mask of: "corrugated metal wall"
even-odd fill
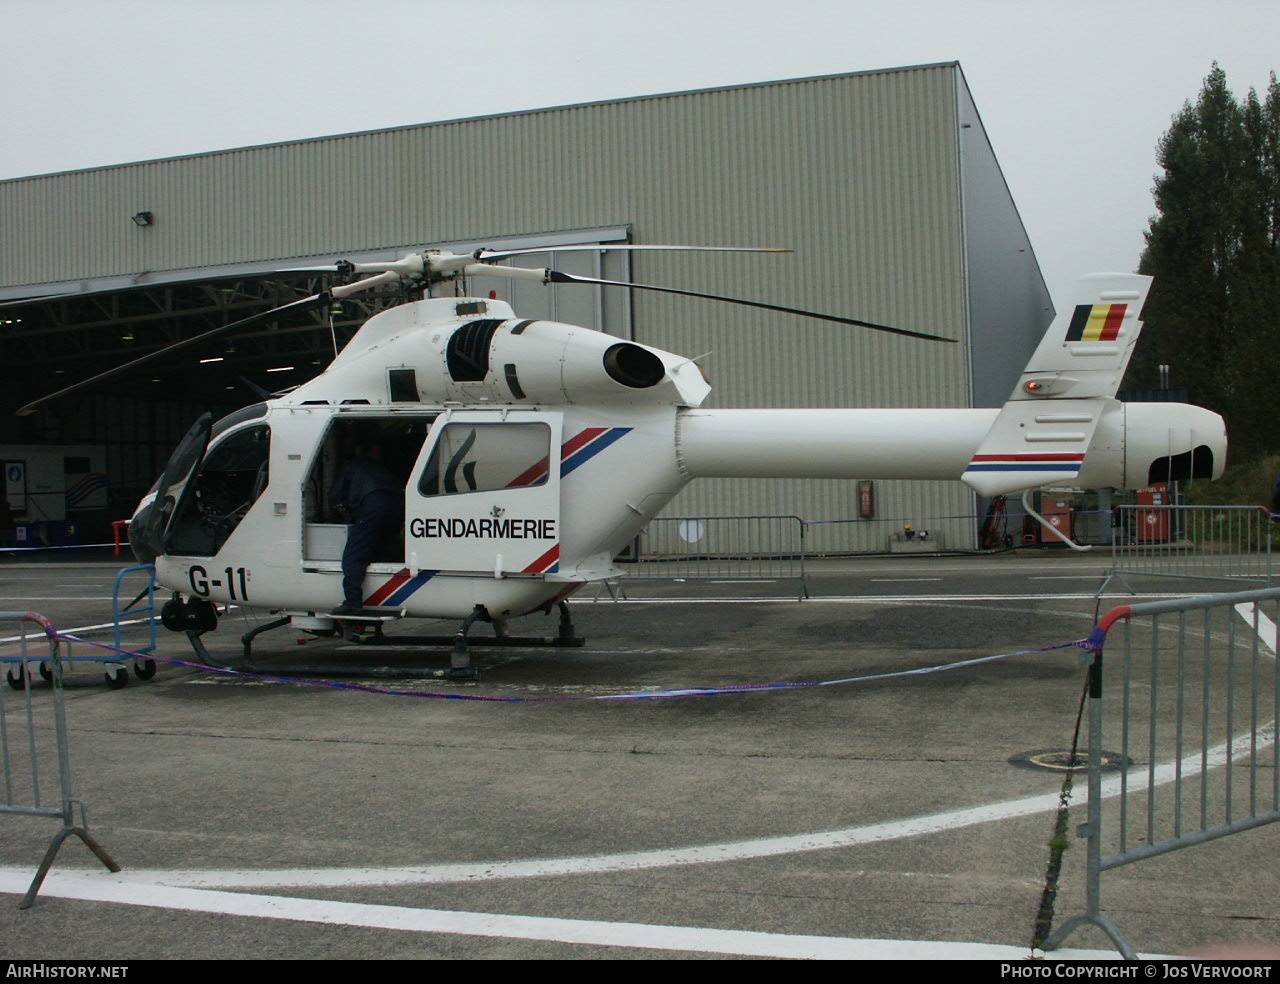
[[[344,136],[0,183],[0,287],[446,241],[474,241],[579,228],[630,225],[637,242],[789,246],[791,256],[640,254],[633,258],[634,280],[724,293],[857,317],[967,340],[968,296],[958,105],[968,96],[958,64],[932,66],[646,98]],[[923,342],[691,299],[635,294],[636,339],[702,359],[715,385],[715,406],[966,406],[972,398],[966,346]],[[850,482],[705,482],[687,492],[673,509],[686,513],[796,513],[812,519],[849,516],[854,498]],[[882,493],[880,514],[922,517],[967,513],[972,499],[959,485],[902,484]],[[138,210],[153,211],[156,225],[140,230],[129,219]]]

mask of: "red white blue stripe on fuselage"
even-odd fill
[[[527,567],[521,573],[528,573],[541,574],[558,572],[559,568],[560,547],[558,543]]]
[[[1066,475],[1074,475],[1079,472],[1085,457],[1083,453],[1064,453],[979,454],[974,455],[966,471],[1003,472],[1034,471],[1039,472],[1060,472]]]
[[[585,429],[562,444],[561,453],[561,477],[563,478],[581,466],[631,431],[629,427],[596,427]]]
[[[395,607],[401,605],[439,572],[434,570],[419,571],[415,576],[406,566],[389,578],[364,600],[365,607]]]
[[[562,444],[560,459],[560,473],[561,479],[585,463],[632,430],[626,427],[594,427],[584,429]],[[545,481],[549,473],[549,459],[544,457],[510,482],[507,487],[511,488],[533,486]]]

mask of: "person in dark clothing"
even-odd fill
[[[14,517],[6,496],[0,493],[0,547],[11,545],[11,537],[14,531]]]
[[[338,615],[363,613],[363,581],[368,564],[380,556],[399,554],[404,512],[404,485],[382,462],[382,447],[372,442],[356,446],[356,455],[343,466],[332,488],[330,501],[336,503],[348,518],[349,526],[342,562],[344,601],[332,613]]]

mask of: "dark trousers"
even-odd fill
[[[401,538],[404,504],[402,494],[388,491],[374,491],[364,497],[354,520],[349,527],[342,560],[344,604],[353,607],[363,607],[363,584],[365,572],[370,562],[381,557],[402,555]]]

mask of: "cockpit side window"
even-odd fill
[[[418,483],[419,493],[425,497],[538,486],[546,483],[549,476],[550,428],[544,423],[453,423],[443,428]]]
[[[175,555],[212,556],[216,554],[266,488],[269,480],[270,427],[262,424],[237,430],[211,445],[170,527],[168,550]]]

